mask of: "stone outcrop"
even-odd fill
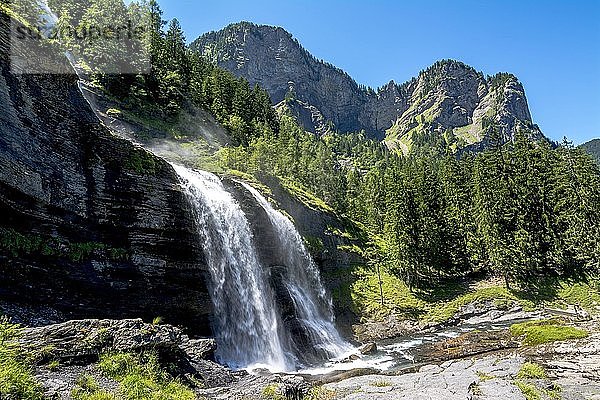
[[[115,136],[99,122],[79,90],[76,74],[52,75],[19,75],[10,70],[7,32],[9,20],[0,21],[2,30],[0,38],[0,206],[0,301],[34,307],[45,306],[59,311],[55,314],[59,319],[144,317],[148,321],[159,315],[169,322],[184,324],[202,334],[209,334],[210,300],[205,286],[203,254],[196,238],[186,199],[179,186],[178,179],[169,164],[127,141]],[[57,322],[22,320],[26,323]],[[64,56],[60,61],[69,66]]]
[[[140,352],[150,350],[154,350],[172,353],[183,343],[181,330],[170,325],[148,324],[139,319],[132,320],[73,320],[62,323],[25,329],[22,333],[20,343],[23,349],[33,354],[38,353],[42,361],[57,360],[64,364],[88,359],[98,359],[99,355],[108,352]],[[188,347],[192,352],[196,350],[208,354],[204,349],[208,344],[197,342],[198,346],[188,343]],[[214,345],[214,341],[207,339],[207,341]]]
[[[335,392],[333,398],[348,400],[382,400],[389,399],[399,400],[403,399],[410,400],[422,399],[437,400],[491,399],[504,400],[525,400],[523,394],[512,382],[524,361],[522,357],[510,357],[504,358],[488,357],[477,360],[466,360],[448,361],[440,365],[427,365],[422,367],[416,372],[398,376],[370,375],[355,377],[324,385],[325,388]]]
[[[502,74],[486,78],[483,74],[460,62],[445,60],[436,63],[408,82],[399,85],[392,81],[375,91],[359,85],[345,72],[312,56],[291,34],[281,28],[243,22],[230,25],[220,31],[204,34],[192,43],[192,47],[216,64],[248,80],[252,84],[259,84],[269,92],[274,103],[282,103],[308,130],[323,134],[328,130],[327,122],[331,121],[340,132],[365,131],[375,137],[384,138],[390,147],[405,150],[424,135],[433,135],[436,139],[445,141],[452,149],[475,148],[487,145],[492,126],[500,131],[502,141],[509,141],[520,129],[537,139],[543,137],[538,127],[533,124],[523,87],[514,75]]]

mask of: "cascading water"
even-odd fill
[[[225,188],[218,177],[207,172],[191,170],[182,166],[173,165],[192,207],[210,273],[209,289],[215,309],[214,333],[218,343],[216,355],[219,361],[235,368],[249,368],[264,367],[274,371],[294,371],[307,360],[322,362],[341,357],[355,349],[343,340],[335,328],[331,302],[322,285],[317,267],[310,256],[292,222],[280,212],[274,209],[262,195],[249,185],[242,183],[265,211],[274,230],[281,257],[280,279],[292,302],[295,316],[306,342],[299,346],[284,327],[281,316],[270,281],[270,269],[261,264],[253,240],[249,223],[239,204]]]
[[[354,350],[352,346],[342,339],[335,327],[331,300],[327,295],[321,281],[318,269],[306,248],[300,235],[291,220],[275,208],[253,187],[243,182],[239,182],[249,191],[265,211],[277,234],[278,246],[281,250],[283,267],[282,280],[293,302],[297,318],[315,352],[323,360],[340,357]]]
[[[218,343],[217,354],[218,360],[234,368],[265,367],[275,371],[287,371],[295,369],[295,360],[289,348],[289,338],[282,328],[282,322],[274,300],[274,295],[268,283],[267,270],[260,265],[252,240],[252,236],[248,221],[240,207],[231,194],[226,191],[218,177],[207,172],[193,171],[181,166],[173,165],[180,179],[194,211],[200,237],[203,243],[211,280],[210,285],[211,296],[215,309],[215,336]]]

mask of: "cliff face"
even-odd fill
[[[409,81],[399,85],[392,81],[376,91],[359,86],[346,72],[312,57],[285,29],[268,26],[260,26],[245,22],[231,25],[218,32],[207,33],[193,42],[192,47],[216,64],[265,88],[275,102],[287,107],[308,130],[322,134],[327,131],[327,122],[333,123],[338,131],[347,132],[363,130],[375,137],[385,138],[390,146],[404,149],[411,146],[415,134],[447,134],[446,142],[455,150],[483,142],[489,133],[488,126],[496,126],[504,140],[509,140],[520,128],[525,129],[536,138],[541,138],[542,134],[532,121],[523,87],[514,75],[502,74],[487,78],[472,68],[459,62],[447,60],[438,62]]]
[[[202,249],[198,247],[186,200],[178,184],[177,176],[167,163],[125,140],[113,136],[97,119],[79,90],[76,75],[16,75],[11,72],[8,61],[8,42],[2,36],[0,68],[0,272],[0,303],[15,302],[25,306],[47,306],[58,311],[56,319],[141,316],[149,320],[159,315],[174,323],[184,323],[200,333],[209,333],[208,317],[212,308],[205,285]]]

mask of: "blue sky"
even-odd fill
[[[397,1],[309,0],[295,1],[245,0],[215,0],[211,1],[177,0],[159,0],[166,19],[178,17],[190,41],[204,32],[220,29],[230,23],[243,20],[283,27],[294,35],[306,49],[316,56],[345,70],[359,83],[377,87],[389,81],[404,82],[437,60],[447,58],[460,60],[487,74],[503,71],[513,73],[523,82],[534,121],[552,140],[560,140],[565,134],[577,144],[600,136],[600,0],[543,1],[533,0],[478,1],[460,0]]]

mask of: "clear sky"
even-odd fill
[[[294,35],[310,53],[345,70],[358,82],[375,88],[389,81],[404,82],[437,60],[447,58],[460,60],[487,74],[510,72],[516,75],[524,85],[533,119],[550,139],[560,140],[565,134],[577,144],[600,136],[600,0],[495,0],[430,0],[426,1],[378,0],[363,1],[347,0],[304,0],[300,1],[268,0],[159,0],[166,19],[178,17],[190,41],[205,32],[220,29],[232,22],[246,21],[283,27]]]

